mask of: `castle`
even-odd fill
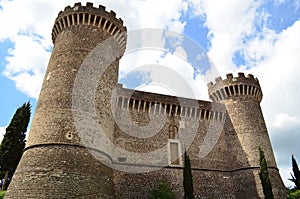
[[[286,198],[284,186],[280,177],[273,153],[260,105],[262,94],[259,81],[251,75],[245,76],[242,72],[236,77],[228,73],[226,79],[216,78],[216,82],[207,84],[211,102],[137,91],[123,88],[118,83],[118,65],[126,47],[126,28],[113,11],[107,12],[103,6],[96,8],[90,2],[84,6],[77,2],[73,8],[69,6],[59,13],[53,28],[52,35],[54,46],[45,76],[25,150],[5,197],[12,198],[148,198],[150,190],[161,182],[168,182],[176,197],[183,198],[183,162],[182,154],[185,149],[190,156],[195,198],[264,198],[259,175],[259,146],[264,150],[269,168],[269,173],[275,198]]]

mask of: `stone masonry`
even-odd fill
[[[269,172],[275,198],[286,198],[285,188],[279,174],[260,105],[263,95],[258,80],[251,75],[245,76],[242,72],[236,77],[228,73],[226,79],[216,78],[216,82],[208,84],[208,93],[212,102],[125,89],[118,82],[118,65],[126,46],[126,28],[113,11],[107,12],[103,6],[95,8],[91,2],[84,5],[77,3],[72,7],[68,6],[60,13],[55,21],[52,33],[54,47],[45,76],[25,150],[5,197],[6,198],[106,198],[148,198],[150,190],[157,186],[159,182],[167,182],[175,194],[175,198],[183,198],[183,160],[182,153],[186,150],[190,157],[193,177],[195,198],[238,198],[264,198],[259,177],[259,146],[264,150],[269,168]]]

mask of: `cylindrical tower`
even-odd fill
[[[97,117],[102,129],[109,139],[112,139],[114,124],[111,112],[111,97],[118,78],[118,66],[119,60],[124,53],[126,44],[126,30],[121,19],[118,19],[113,11],[107,12],[103,6],[95,8],[92,3],[88,3],[84,6],[77,2],[73,7],[67,6],[65,10],[59,13],[54,25],[52,33],[52,38],[54,45],[31,127],[27,144],[21,160],[6,194],[6,198],[114,198],[112,175],[112,169],[95,158],[90,152],[96,153],[107,161],[111,160],[110,148],[101,150],[83,144],[74,120],[74,111],[80,112],[81,116],[77,120],[89,121],[96,119],[88,113],[89,108],[85,110],[74,110],[73,102],[74,88],[80,71],[84,71],[90,62],[86,62],[87,58],[96,60],[112,56],[111,64],[107,66],[100,63],[98,67],[94,67],[94,74],[103,74],[98,79],[95,97]],[[96,47],[107,41],[112,45],[110,49],[104,49],[93,52]],[[76,95],[86,96],[90,89],[77,90]],[[90,71],[85,73],[86,81],[89,81],[89,75],[94,75]],[[106,56],[110,52],[115,55]],[[103,62],[111,63],[107,59]]]
[[[214,102],[225,104],[229,118],[228,121],[231,122],[242,150],[238,149],[234,150],[238,162],[239,168],[233,168],[240,171],[245,170],[252,170],[254,177],[259,196],[262,196],[261,183],[258,175],[259,171],[259,147],[261,147],[264,152],[266,157],[272,183],[274,195],[277,195],[276,198],[281,198],[285,193],[285,189],[279,174],[264,119],[260,105],[263,96],[259,82],[257,78],[255,78],[250,73],[246,78],[244,73],[238,73],[238,77],[235,77],[231,74],[227,74],[227,79],[222,80],[221,77],[216,78],[216,83],[208,83],[208,90],[210,99]]]

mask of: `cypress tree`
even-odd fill
[[[2,190],[6,190],[8,186],[8,180],[9,176],[12,176],[21,158],[25,145],[26,140],[25,139],[26,133],[30,118],[31,112],[31,106],[29,102],[27,102],[17,109],[10,123],[6,129],[6,132],[1,143],[0,148],[0,165],[1,171],[5,172],[2,186]]]
[[[263,189],[263,192],[265,196],[265,199],[273,199],[274,197],[272,191],[272,187],[271,182],[269,176],[267,163],[265,157],[263,150],[259,147],[259,148],[260,172],[259,174]]]
[[[185,199],[192,199],[194,198],[193,193],[193,182],[191,168],[189,156],[187,154],[185,150],[184,156],[184,160],[183,177],[184,191],[184,195]]]
[[[300,173],[298,165],[293,155],[292,156],[292,166],[293,174],[291,174],[292,179],[288,179],[291,181],[295,184],[295,189],[300,190]]]

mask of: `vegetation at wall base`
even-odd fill
[[[268,168],[265,156],[263,151],[259,146],[259,156],[260,172],[259,174],[263,189],[263,192],[265,196],[265,199],[273,199],[274,197],[273,195],[271,182],[269,177]]]
[[[4,191],[0,190],[0,199],[3,199],[6,191]]]
[[[2,174],[4,171],[4,177],[2,185],[2,190],[6,190],[9,184],[9,180],[12,176],[21,158],[25,145],[26,140],[25,140],[27,128],[29,123],[31,112],[31,106],[29,102],[27,102],[17,109],[10,123],[6,129],[6,132],[1,143],[0,148],[0,169]]]
[[[184,157],[184,162],[183,175],[184,193],[184,198],[187,199],[192,199],[194,198],[193,193],[193,181],[192,177],[191,166],[189,157],[185,150]]]
[[[287,188],[287,199],[299,199],[300,197],[300,190],[290,189]]]
[[[150,194],[149,199],[172,199],[174,198],[174,194],[171,189],[168,183],[164,182],[160,182],[157,187],[153,188],[150,192]]]

